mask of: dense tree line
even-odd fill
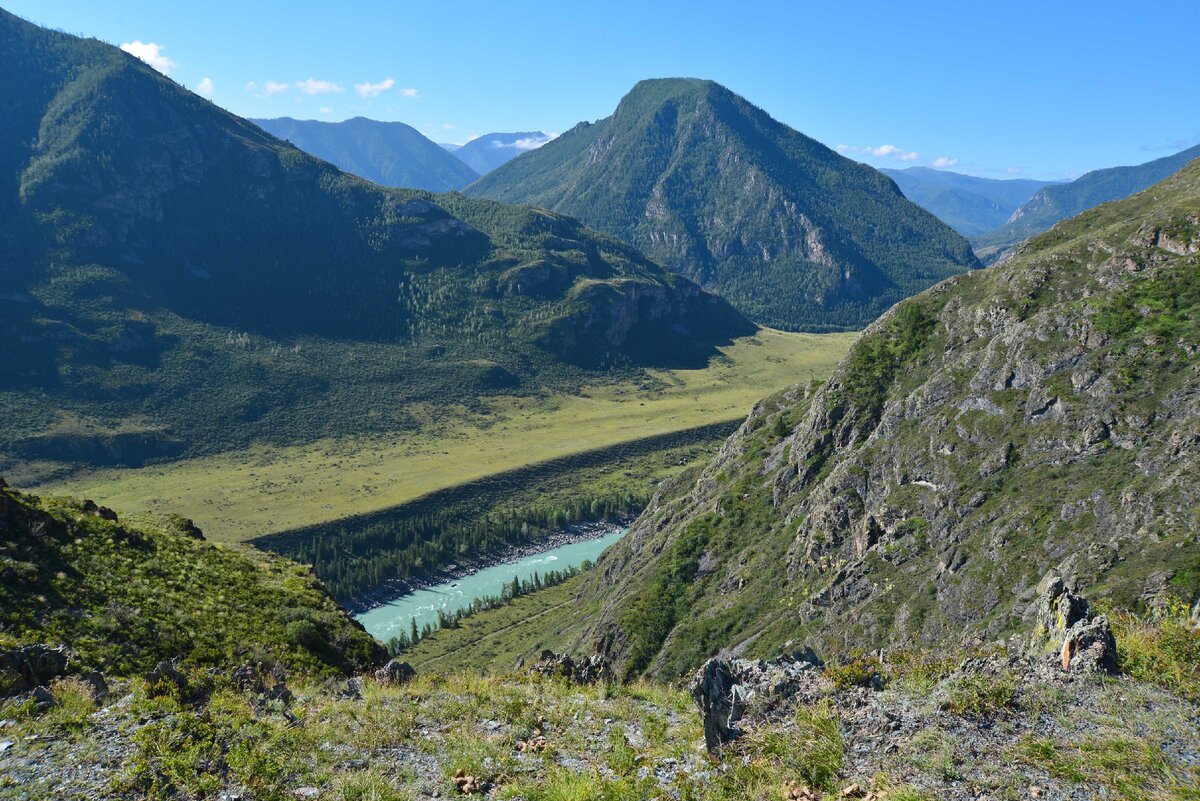
[[[591,560],[585,560],[580,567],[569,567],[563,570],[552,570],[542,574],[536,573],[529,579],[522,580],[517,576],[504,587],[500,595],[477,598],[467,607],[448,613],[443,610],[438,610],[436,625],[429,622],[418,628],[415,617],[410,620],[410,630],[388,640],[385,647],[392,656],[400,654],[437,630],[458,627],[462,620],[484,610],[498,608],[508,604],[518,597],[559,584],[591,568]]]
[[[392,516],[377,516],[365,521],[342,521],[305,530],[304,534],[271,544],[273,550],[314,566],[314,571],[338,600],[350,601],[391,582],[431,574],[515,547],[535,543],[572,525],[588,522],[615,521],[632,516],[644,506],[646,498],[631,491],[545,504],[465,514],[461,507],[422,510],[418,515],[403,509]]]

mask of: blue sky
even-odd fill
[[[132,47],[178,80],[238,114],[338,120],[358,115],[407,122],[437,141],[458,142],[491,131],[542,130],[559,133],[579,121],[607,116],[624,93],[640,78],[685,75],[716,79],[800,131],[875,166],[942,166],[977,175],[1062,178],[1103,166],[1140,163],[1200,142],[1200,48],[1189,42],[1200,29],[1200,2],[1193,0],[990,2],[726,2],[650,0],[586,3],[372,0],[258,0],[187,2],[167,0],[0,0],[0,6],[36,22]]]

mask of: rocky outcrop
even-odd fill
[[[711,753],[740,736],[737,725],[751,701],[757,701],[762,708],[772,701],[789,702],[810,696],[802,688],[812,690],[814,681],[819,678],[820,661],[809,649],[798,654],[769,661],[717,657],[709,660],[695,673],[689,685],[689,691],[701,714],[706,746]]]
[[[568,655],[555,653],[549,650],[543,650],[536,661],[525,668],[527,673],[546,677],[563,679],[579,684],[607,683],[613,679],[612,672],[607,660],[602,656],[595,654],[577,661]]]
[[[1093,615],[1086,600],[1068,590],[1062,578],[1053,572],[1039,586],[1039,596],[1033,612],[1034,622],[1030,645],[1030,650],[1035,654],[1053,654],[1061,664],[1063,670],[1115,672],[1117,667],[1117,645],[1105,615]]]
[[[375,672],[375,679],[382,684],[393,686],[407,683],[416,677],[416,670],[407,662],[391,658],[385,665]]]

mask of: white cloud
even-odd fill
[[[904,150],[891,144],[886,144],[878,147],[869,147],[865,149],[868,154],[883,158],[895,158],[901,161],[913,161],[919,158],[919,153]]]
[[[195,91],[200,95],[211,98],[214,92],[214,84],[210,77],[205,76],[195,87]]]
[[[519,150],[526,151],[536,149],[557,137],[553,135],[547,135],[542,137],[530,137],[516,140],[509,145],[499,142],[493,142],[494,146],[498,148],[509,147],[513,147]]]
[[[402,95],[407,98],[419,98],[420,94],[416,88],[408,87],[401,90]]]
[[[290,87],[287,83],[284,83],[268,80],[260,86],[257,82],[251,81],[245,84],[245,91],[257,94],[262,97],[268,97],[275,94],[287,92]]]
[[[377,83],[366,82],[354,84],[354,88],[359,95],[365,98],[375,97],[384,92],[391,89],[395,84],[395,80],[389,77],[382,81]]]
[[[320,80],[316,80],[310,77],[308,80],[296,82],[295,86],[302,92],[309,95],[315,95],[327,93],[339,93],[344,91],[343,87],[334,82]]]
[[[944,157],[939,157],[933,160],[931,164],[934,168],[945,168],[954,166],[958,163],[958,159],[953,157],[943,156]]]
[[[919,153],[905,150],[890,144],[883,145],[876,147],[869,146],[859,147],[842,144],[836,144],[835,149],[840,153],[859,153],[880,158],[891,158],[907,162],[919,159]]]
[[[144,43],[139,40],[135,41],[121,44],[120,49],[138,58],[165,75],[169,75],[170,71],[176,67],[175,62],[161,53],[165,48],[155,43]]]
[[[447,131],[452,130],[454,129],[454,125],[449,123],[443,123],[441,126],[442,129]]]
[[[320,113],[325,114],[331,114],[334,110],[330,107],[324,106],[319,109]]]

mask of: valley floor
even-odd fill
[[[741,419],[757,400],[795,382],[826,378],[857,334],[796,334],[765,329],[735,342],[703,370],[652,371],[650,379],[639,384],[606,384],[584,389],[578,394],[535,399],[503,398],[487,402],[485,409],[447,408],[412,410],[422,421],[421,430],[384,437],[326,440],[293,447],[258,446],[248,450],[136,469],[98,469],[32,488],[36,493],[86,496],[127,513],[177,513],[194,519],[212,541],[238,541],[390,508],[439,490],[552,459],[705,425]]]

